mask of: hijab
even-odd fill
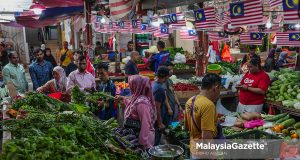
[[[132,96],[129,103],[128,102],[128,107],[132,107],[134,106],[136,101],[143,96],[148,98],[150,102],[151,106],[152,113],[151,114],[152,118],[154,121],[155,123],[156,117],[156,113],[155,115],[156,110],[155,106],[155,102],[152,90],[151,82],[149,78],[143,76],[137,75],[133,75],[129,77],[129,87],[131,91],[132,95]]]
[[[268,58],[274,58],[275,57],[275,53],[276,49],[274,48],[273,47],[270,51],[269,55],[268,53]]]
[[[62,92],[66,91],[66,84],[67,80],[65,72],[63,68],[59,66],[57,66],[52,70],[58,73],[60,77],[59,81],[58,82],[55,78],[54,80],[55,86],[58,91]]]

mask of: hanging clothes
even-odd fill
[[[225,42],[224,47],[222,51],[222,54],[221,55],[222,61],[231,62],[232,60],[232,58],[230,54],[230,48]]]
[[[218,41],[214,41],[212,42],[213,50],[216,51],[216,61],[219,62],[221,61],[220,50],[220,46]]]
[[[206,57],[208,57],[208,62],[211,63],[215,63],[216,61],[216,52],[217,51],[213,50],[213,47],[210,43]]]

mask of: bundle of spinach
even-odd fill
[[[80,88],[77,86],[76,86],[72,89],[71,98],[72,103],[79,104],[83,104],[84,106],[85,102],[86,96],[84,92],[80,91]]]
[[[122,152],[114,147],[116,143],[112,137],[112,132],[118,125],[115,119],[111,119],[107,121],[101,121],[88,114],[81,114],[73,113],[69,114],[57,112],[44,112],[39,108],[32,107],[27,105],[20,106],[20,109],[25,110],[29,114],[23,119],[17,119],[7,120],[0,122],[3,127],[12,133],[13,139],[5,143],[2,158],[7,159],[82,159],[140,159],[138,154],[131,152]],[[112,152],[110,148],[115,148],[114,151],[119,151],[118,153]],[[104,142],[109,140],[110,147]]]
[[[36,109],[45,111],[46,112],[54,112],[67,110],[71,110],[71,106],[69,104],[61,102],[61,101],[54,99],[42,94],[34,92],[30,92],[26,97],[16,100],[16,102],[12,105],[12,109],[18,110],[19,109],[23,106],[26,105],[30,106],[34,106]]]
[[[94,111],[98,110],[99,106],[98,105],[98,101],[102,101],[107,102],[110,100],[114,100],[114,97],[109,94],[110,93],[100,92],[95,92],[86,96],[86,100],[85,101],[89,103],[89,105],[90,109],[88,109],[92,112],[96,112]],[[105,108],[107,106],[101,106]]]

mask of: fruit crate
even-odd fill
[[[283,142],[283,139],[275,135],[259,130],[254,130],[246,132],[240,133],[224,137],[231,142],[233,142],[238,141],[243,139],[252,140],[268,140],[268,147],[266,152],[261,152],[265,155],[270,158],[274,157],[278,157],[280,152],[279,153],[281,146],[281,142]],[[251,157],[251,153],[252,154],[254,153],[248,152],[246,149],[243,154],[246,157]],[[231,155],[234,157],[235,154],[241,154],[241,152],[238,152],[238,153],[233,150],[230,154]]]

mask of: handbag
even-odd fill
[[[67,55],[68,49],[66,51],[60,58],[61,63],[64,61]]]

